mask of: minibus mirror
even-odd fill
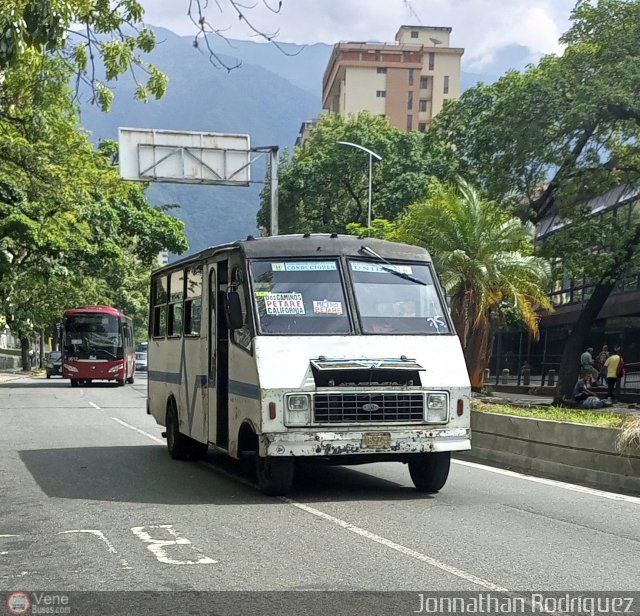
[[[239,293],[237,291],[229,290],[226,294],[226,316],[228,329],[233,330],[242,328],[244,324],[241,301]]]

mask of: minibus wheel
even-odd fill
[[[409,461],[408,465],[411,478],[417,490],[421,492],[430,493],[437,492],[444,487],[448,477],[450,466],[450,452],[431,453],[421,454]]]
[[[171,400],[168,405],[165,424],[166,428],[166,435],[168,451],[172,459],[179,460],[186,460],[189,456],[189,438],[185,435],[179,432],[179,425],[177,411],[175,407],[175,403]]]
[[[283,458],[263,457],[256,455],[256,476],[259,488],[266,494],[272,496],[280,496],[286,494],[292,487],[294,475],[294,459],[290,457]]]
[[[78,387],[78,379],[71,378],[70,380],[71,386],[72,387]]]

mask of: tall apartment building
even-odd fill
[[[387,117],[393,126],[406,131],[416,130],[425,131],[434,117],[448,100],[458,98],[460,91],[460,66],[464,48],[450,47],[451,27],[401,26],[395,37],[396,43],[373,43],[343,42],[335,45],[323,77],[323,109],[345,116],[365,110]]]

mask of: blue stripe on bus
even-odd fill
[[[261,399],[261,395],[260,388],[256,385],[246,383],[232,380],[229,380],[229,393],[252,399],[259,400]]]
[[[229,393],[250,399],[261,400],[261,389],[256,385],[233,380],[229,380]],[[154,381],[180,385],[182,382],[182,377],[181,373],[175,372],[168,372],[152,370],[148,372],[148,379]],[[196,375],[195,380],[196,386],[203,387],[209,386],[215,389],[215,382],[208,383],[208,375]]]
[[[182,381],[181,377],[181,373],[166,372],[153,370],[148,371],[148,380],[150,380],[180,385]]]

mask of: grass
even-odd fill
[[[625,454],[633,453],[636,451],[640,452],[640,413],[627,419],[621,431],[616,443],[618,451]]]
[[[19,349],[4,349],[0,348],[0,355],[4,355],[21,356],[21,350]]]
[[[583,410],[554,407],[538,407],[526,408],[516,407],[504,404],[485,403],[478,401],[472,401],[472,410],[482,412],[502,414],[545,420],[549,420],[605,427],[619,428],[631,420],[638,420],[638,425],[636,438],[640,438],[640,416],[636,415],[629,418],[623,415],[613,412],[594,412]]]

